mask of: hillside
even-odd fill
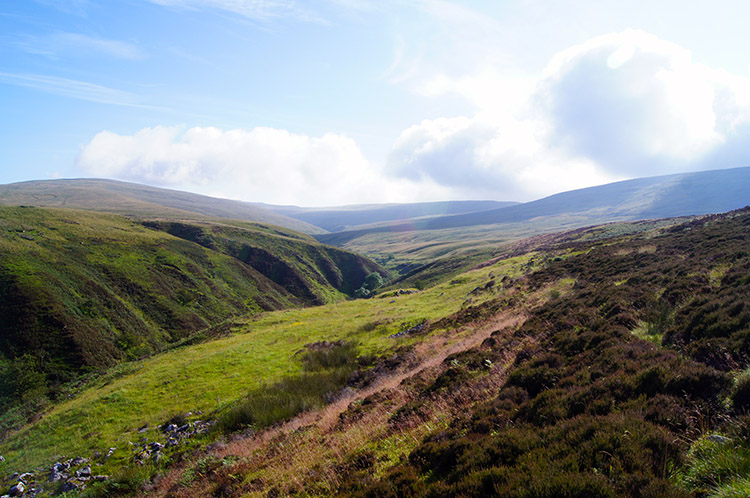
[[[499,255],[498,247],[535,235],[559,232],[609,222],[697,215],[721,212],[750,205],[750,168],[737,168],[636,179],[562,193],[538,200],[497,209],[414,221],[407,224],[398,224],[317,235],[318,240],[363,254],[374,259],[400,275],[412,275],[411,283],[425,279],[415,275],[422,270],[428,270],[436,265],[452,267],[458,270],[465,269],[483,258],[487,259]]]
[[[53,458],[90,457],[95,473],[112,475],[100,482],[80,481],[88,496],[337,496],[702,497],[744,496],[749,488],[750,330],[750,209],[684,220],[612,224],[539,237],[518,243],[461,275],[443,278],[421,292],[387,291],[379,297],[233,319],[227,337],[179,349],[133,364],[89,386],[0,444],[8,472],[50,465]],[[168,424],[203,427],[207,419],[212,430],[181,436]],[[111,447],[111,459],[101,456]]]
[[[107,212],[139,217],[167,217],[183,219],[227,218],[276,225],[309,234],[323,233],[324,230],[309,224],[248,203],[119,181],[102,179],[65,179],[22,182],[0,186],[0,205],[27,205],[43,207],[59,207]]]
[[[139,223],[119,216],[64,209],[21,207],[0,207],[0,321],[4,326],[0,341],[0,396],[6,409],[10,400],[21,401],[30,413],[49,396],[60,396],[60,386],[85,372],[99,370],[122,361],[143,357],[185,340],[196,340],[195,334],[220,334],[222,321],[237,315],[254,315],[264,311],[321,304],[346,298],[361,286],[369,272],[385,272],[373,262],[354,254],[319,244],[307,236],[287,230],[240,222],[227,223],[146,221]]]
[[[290,206],[260,205],[273,211],[317,226],[327,231],[334,232],[359,229],[373,224],[387,225],[424,218],[485,211],[519,204],[514,202],[482,201],[444,201],[442,202],[427,202],[403,204],[391,204],[357,205],[326,208],[309,208]]]
[[[679,174],[629,180],[556,194],[536,201],[472,213],[460,214],[419,221],[405,225],[397,225],[329,234],[318,235],[319,240],[339,246],[368,233],[450,229],[454,228],[522,222],[546,217],[583,216],[588,224],[602,223],[612,221],[673,217],[717,213],[740,208],[750,203],[750,167]]]

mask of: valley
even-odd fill
[[[27,496],[344,496],[742,496],[749,488],[748,394],[750,390],[750,211],[746,208],[719,214],[693,214],[636,221],[617,219],[601,225],[595,217],[559,215],[512,224],[368,234],[348,242],[376,260],[322,244],[309,235],[264,223],[190,215],[117,214],[27,205],[0,208],[3,323],[0,394],[3,398],[0,475],[7,490],[22,482]],[[351,298],[373,272],[385,283],[368,299]]]

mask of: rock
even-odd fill
[[[48,480],[50,482],[57,482],[65,479],[66,477],[67,476],[60,471],[58,471],[54,466],[53,469]]]
[[[112,456],[112,455],[116,450],[116,448],[114,447],[110,447],[105,457],[105,459],[106,459]]]
[[[79,456],[71,460],[69,464],[71,466],[76,466],[81,465],[88,462],[88,459]]]
[[[105,475],[95,475],[97,476],[93,476],[92,479],[93,480],[97,482],[101,482],[106,480],[109,479],[109,476]]]
[[[18,482],[18,483],[10,488],[9,492],[9,496],[14,497],[23,495],[23,494],[25,490],[25,486],[23,482]]]
[[[91,468],[90,466],[86,466],[75,472],[76,477],[84,479],[88,479],[91,478],[92,472]]]
[[[18,479],[23,482],[27,484],[34,479],[34,475],[31,473],[25,473],[20,475]]]
[[[1,454],[0,456],[0,462],[4,462],[6,461],[4,457]]]
[[[85,488],[85,483],[79,480],[74,478],[63,483],[60,489],[61,492],[64,493]]]
[[[164,447],[165,446],[157,442],[154,442],[150,444],[149,447],[153,452],[160,452]]]
[[[731,439],[721,435],[716,434],[712,434],[706,437],[709,441],[721,444],[725,444],[726,443],[731,442]]]

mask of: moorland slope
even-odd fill
[[[30,181],[4,185],[0,185],[0,204],[9,206],[26,205],[44,207],[57,207],[114,213],[137,217],[152,217],[186,219],[226,218],[275,225],[310,234],[323,233],[323,229],[249,203],[212,197],[186,192],[106,179],[63,179],[53,180]]]
[[[120,216],[65,209],[25,207],[0,207],[0,324],[0,395],[4,409],[19,401],[30,414],[49,396],[61,396],[61,385],[75,379],[83,372],[109,367],[121,361],[140,358],[180,342],[220,333],[222,322],[230,317],[300,306],[318,305],[346,298],[361,286],[369,272],[386,273],[377,264],[355,254],[321,244],[308,236],[282,228],[232,221],[224,223],[162,221],[158,220],[137,222]]]
[[[115,456],[93,460],[98,471],[112,476],[99,482],[81,482],[89,496],[136,495],[181,497],[204,496],[438,496],[705,497],[744,496],[750,488],[749,412],[750,408],[750,209],[684,220],[611,224],[531,239],[504,249],[501,255],[457,276],[446,277],[420,292],[388,291],[374,298],[232,320],[230,336],[156,356],[90,387],[0,443],[0,450],[15,467],[49,464],[54,455],[85,455],[112,445]],[[211,432],[162,448],[173,421],[200,428],[207,418],[215,422]]]

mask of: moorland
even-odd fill
[[[715,497],[750,495],[750,221],[748,168],[622,182],[527,203],[440,203],[407,207],[361,206],[330,210],[250,205],[102,180],[31,182],[0,187],[0,298],[3,330],[0,339],[0,492],[28,496],[510,496],[529,497],[656,496]]]

